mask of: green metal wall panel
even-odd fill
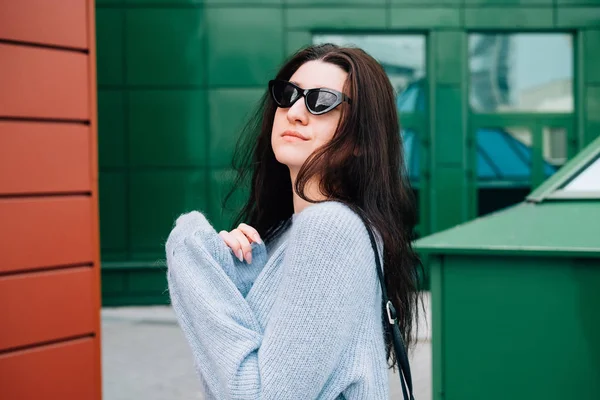
[[[585,65],[585,79],[587,83],[594,84],[600,84],[600,29],[596,30],[588,30],[584,31],[584,59],[583,61]]]
[[[208,203],[207,177],[204,170],[168,170],[150,170],[131,173],[128,194],[130,202],[128,210],[130,225],[130,249],[132,253],[132,258],[143,259],[145,255],[152,255],[148,260],[153,262],[155,257],[164,258],[164,244],[176,218],[179,214],[196,209],[206,210]]]
[[[225,168],[223,169],[213,169],[210,174],[210,181],[211,189],[208,209],[210,213],[209,218],[216,231],[229,230],[237,213],[243,205],[243,201],[248,192],[246,188],[239,188],[233,197],[227,204],[223,205],[224,198],[229,192],[233,185],[235,174],[232,169]]]
[[[293,54],[299,49],[312,43],[312,34],[307,31],[286,31],[286,46],[285,53],[287,57]]]
[[[124,80],[123,59],[124,36],[123,25],[125,14],[122,9],[115,9],[111,8],[107,9],[99,8],[96,12],[97,63],[97,81],[99,85],[117,85],[122,84]]]
[[[469,29],[551,29],[554,25],[554,10],[551,8],[534,8],[516,7],[512,8],[502,7],[482,7],[474,8],[470,7],[465,9],[465,27]]]
[[[431,228],[430,232],[436,232],[456,225],[468,220],[468,200],[469,195],[468,191],[469,187],[465,178],[465,170],[460,166],[441,166],[436,169],[432,175],[432,194],[430,214],[431,216]]]
[[[235,212],[221,210],[220,200],[232,183],[231,157],[239,129],[284,58],[312,40],[313,34],[320,32],[398,34],[419,31],[427,38],[426,115],[405,117],[408,124],[417,124],[422,147],[420,194],[421,231],[428,234],[474,217],[477,212],[475,157],[475,133],[467,106],[468,76],[467,40],[468,32],[496,30],[549,32],[556,29],[575,33],[575,112],[569,121],[574,143],[569,145],[578,149],[600,133],[600,2],[593,0],[326,0],[172,0],[98,0],[97,7],[98,93],[100,188],[102,261],[109,262],[106,272],[112,282],[121,282],[118,290],[103,292],[105,303],[163,301],[165,288],[161,279],[144,279],[147,290],[131,294],[129,281],[142,271],[156,269],[155,262],[163,257],[164,241],[177,214],[190,209],[203,209],[218,228],[227,229]],[[530,114],[525,122],[533,126],[538,116]],[[128,267],[133,259],[141,263],[134,269]],[[512,116],[500,120],[500,124],[509,124]]]
[[[464,56],[466,53],[465,44],[466,46],[466,35],[464,31],[451,30],[445,31],[441,32],[433,32],[431,36],[433,40],[432,46],[434,47],[433,51],[435,68],[434,73],[434,77],[437,84],[447,85],[450,84],[461,85],[467,61]]]
[[[207,124],[207,103],[205,90],[191,89],[167,89],[163,90],[135,90],[129,91],[128,129],[129,145],[129,163],[131,167],[206,167],[207,161],[208,132],[205,128]]]
[[[98,128],[99,131],[98,140],[99,164],[101,169],[105,167],[122,168],[126,166],[126,159],[125,142],[126,138],[125,115],[125,93],[121,90],[102,89],[98,91],[98,103],[97,101],[99,123]]]
[[[447,28],[455,28],[460,26],[460,9],[448,7],[443,8],[439,7],[417,8],[395,7],[391,9],[391,28],[408,29],[418,29]]]
[[[575,260],[568,258],[472,257],[458,256],[444,256],[442,276],[436,271],[436,284],[441,287],[441,292],[433,292],[441,298],[433,300],[434,315],[439,312],[436,327],[441,335],[438,345],[434,350],[433,357],[443,370],[443,377],[434,377],[435,392],[443,391],[445,399],[506,399],[506,391],[491,388],[509,385],[512,399],[552,399],[575,398],[585,400],[597,399],[600,394],[600,382],[597,378],[600,370],[600,320],[596,307],[600,300],[600,271],[597,267],[597,260]]]
[[[435,123],[436,129],[433,139],[433,150],[435,162],[438,167],[448,166],[464,168],[466,160],[465,134],[466,130],[465,120],[462,114],[463,105],[465,93],[461,90],[460,86],[451,85],[436,85],[435,103],[436,117]]]
[[[244,86],[264,84],[276,71],[283,58],[283,26],[281,22],[283,17],[283,11],[280,7],[268,8],[260,8],[256,7],[248,8],[238,7],[234,8],[207,8],[208,36],[207,52],[209,84],[213,86]]]
[[[571,8],[566,7],[556,9],[557,15],[557,21],[556,26],[560,28],[575,28],[596,27],[600,27],[600,8],[596,7],[575,7]]]
[[[586,144],[591,143],[596,137],[600,136],[600,85],[596,86],[590,86],[587,87],[586,94],[586,111],[587,123],[585,133],[585,138]]]
[[[165,2],[164,0],[122,0],[128,5],[157,6],[164,9]],[[204,3],[207,0],[169,0],[168,5],[196,5]]]
[[[427,6],[438,6],[436,5],[445,6],[453,6],[457,7],[463,4],[465,0],[390,0],[391,5],[393,6],[397,5],[408,6],[422,5]]]
[[[119,171],[115,172],[104,171],[100,174],[99,183],[101,190],[99,194],[99,207],[102,218],[100,225],[101,243],[101,250],[103,255],[114,253],[126,254],[128,237],[127,220],[128,216],[127,209],[127,173]]]
[[[382,6],[386,4],[387,0],[286,0],[287,4],[291,6],[298,6],[321,5],[338,5],[336,6],[353,5]]]
[[[256,4],[257,5],[275,5],[282,4],[285,0],[204,0],[204,3],[208,5],[213,5],[228,6],[230,7],[235,6],[239,6],[244,7],[244,6]],[[197,0],[201,2],[203,0]]]
[[[210,125],[209,130],[210,134],[209,143],[209,164],[211,168],[230,167],[235,145],[240,135],[242,129],[245,123],[252,113],[257,108],[257,104],[264,92],[264,88],[236,88],[228,89],[213,89],[209,91]]]
[[[135,8],[127,10],[126,19],[125,45],[126,49],[126,75],[127,83],[131,85],[148,85],[152,86],[179,85],[202,85],[205,81],[204,30],[203,10],[199,8],[183,8],[173,9],[161,8],[151,9]]]
[[[353,8],[343,7],[322,7],[317,8],[287,8],[285,11],[286,28],[297,30],[303,29],[308,30],[331,29],[384,29],[387,25],[387,10],[383,7],[371,7],[367,8],[357,7]]]
[[[464,3],[469,6],[474,5],[482,6],[485,5],[508,6],[546,6],[551,7],[555,0],[464,0]]]

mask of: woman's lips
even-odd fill
[[[283,132],[282,137],[284,140],[290,141],[303,140],[305,141],[309,139],[299,133],[300,132],[290,130],[287,130]]]

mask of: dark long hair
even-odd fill
[[[276,79],[288,80],[300,66],[309,61],[318,60],[336,65],[348,73],[344,89],[352,100],[352,106],[343,109],[337,129],[330,142],[317,150],[307,159],[298,174],[294,189],[303,200],[317,203],[304,195],[305,185],[315,177],[320,177],[320,191],[329,200],[340,201],[366,217],[384,241],[384,272],[388,294],[397,311],[399,326],[407,346],[414,344],[412,325],[418,314],[419,303],[418,282],[421,263],[412,247],[413,231],[416,221],[415,201],[405,170],[394,91],[387,76],[379,63],[361,49],[339,47],[331,43],[302,49],[290,58],[277,74]],[[234,225],[244,222],[257,229],[263,239],[268,242],[283,227],[293,214],[292,189],[289,168],[276,160],[271,144],[271,136],[276,106],[266,92],[254,117],[247,125],[234,154],[234,166],[238,173],[237,180],[225,201],[242,185],[249,185],[249,196]],[[387,356],[390,363],[395,363],[388,331]]]

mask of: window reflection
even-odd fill
[[[573,112],[573,58],[572,37],[568,34],[523,34],[470,34],[469,39],[470,103],[472,111],[485,113],[500,112]]]
[[[563,128],[545,127],[543,130],[543,158],[555,166],[562,166],[567,160],[567,131]]]
[[[589,192],[600,192],[600,158],[598,158],[581,172],[570,182],[564,187],[564,190],[570,192],[576,192],[580,191]]]
[[[313,44],[332,43],[343,46],[359,47],[366,51],[382,65],[390,80],[397,94],[398,109],[402,112],[409,112],[422,111],[425,105],[423,90],[420,90],[420,85],[425,75],[425,37],[421,35],[348,35],[321,34],[313,36]]]

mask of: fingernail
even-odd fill
[[[246,259],[248,264],[251,264],[252,260],[252,254],[251,252],[247,252],[246,255]]]
[[[242,261],[243,263],[243,253],[241,249],[240,250],[239,249],[237,253],[237,257],[241,263]]]
[[[255,242],[259,244],[262,244],[262,242],[259,235],[254,235]]]

